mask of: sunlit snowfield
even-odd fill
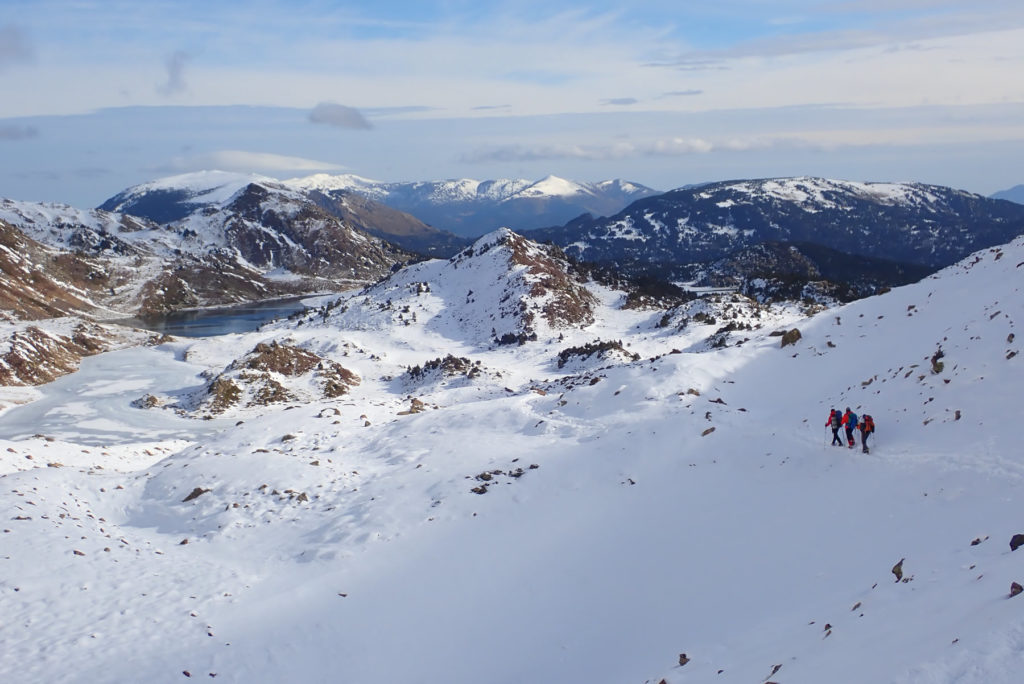
[[[1024,662],[1023,598],[1007,599],[1012,581],[1024,581],[1024,560],[1006,544],[1021,528],[1019,422],[1021,282],[1024,241],[1016,240],[917,284],[805,318],[795,306],[763,314],[762,328],[735,336],[724,350],[704,343],[720,324],[658,327],[662,312],[618,309],[622,295],[596,286],[596,322],[582,330],[547,331],[525,346],[492,347],[487,303],[500,301],[507,284],[465,264],[442,285],[431,263],[402,277],[433,284],[430,293],[380,289],[323,315],[244,335],[182,341],[88,358],[80,372],[39,389],[36,402],[0,414],[3,526],[0,556],[0,675],[12,682],[230,681],[577,682],[1016,682]],[[309,348],[359,374],[362,382],[343,397],[228,411],[210,420],[178,415],[173,406],[262,340]],[[870,454],[826,445],[825,419],[832,406],[873,414],[879,427]],[[481,362],[479,377],[409,377],[405,369],[449,353]],[[618,355],[555,363],[559,350],[597,339],[620,339],[637,360]],[[785,349],[770,332],[794,326],[802,339]],[[136,408],[132,402],[149,393],[161,399],[157,408]],[[890,571],[902,558],[902,582]],[[407,413],[415,396],[425,410]]]

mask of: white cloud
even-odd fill
[[[163,171],[218,170],[240,172],[305,172],[342,170],[346,167],[335,163],[271,153],[263,153],[240,150],[217,150],[209,153],[185,157],[177,157],[159,170]]]

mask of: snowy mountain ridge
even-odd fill
[[[605,218],[582,217],[562,227],[528,232],[532,239],[553,241],[577,259],[611,264],[630,271],[647,268],[675,277],[685,276],[689,265],[723,258],[734,252],[764,242],[808,243],[838,249],[851,254],[937,268],[950,264],[980,248],[1001,244],[1024,232],[1024,210],[1021,206],[954,189],[917,183],[866,183],[806,177],[708,183],[638,200],[618,214]]]
[[[462,236],[476,237],[506,225],[518,230],[562,223],[584,212],[605,214],[617,211],[636,198],[656,194],[652,189],[621,180],[581,183],[552,176],[536,181],[520,179],[479,180],[463,178],[439,181],[381,182],[350,174],[320,174],[280,181],[274,179],[213,171],[206,171],[160,179],[124,190],[102,204],[101,209],[138,214],[163,224],[182,219],[200,206],[223,204],[230,196],[249,183],[292,189],[313,198],[320,196],[342,203],[346,195],[355,194],[417,217],[439,230],[450,231]]]
[[[290,179],[283,182],[294,187],[324,191],[337,190],[351,190],[385,203],[392,195],[408,197],[415,194],[422,201],[438,204],[458,202],[488,201],[505,202],[521,197],[528,198],[561,198],[582,195],[596,196],[611,190],[626,193],[641,193],[649,190],[641,186],[616,179],[591,183],[582,183],[550,175],[538,181],[519,179],[480,180],[463,178],[437,181],[387,182],[376,181],[349,174],[336,175],[315,174],[307,177]]]

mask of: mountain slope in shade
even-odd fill
[[[635,202],[619,214],[606,218],[582,217],[562,227],[529,232],[530,238],[552,241],[564,247],[568,254],[583,260],[616,264],[627,270],[653,268],[675,276],[685,271],[684,265],[723,258],[733,251],[768,241],[803,242],[830,247],[853,254],[937,268],[950,264],[979,248],[1003,243],[1024,232],[1024,208],[959,190],[916,183],[864,183],[813,178],[788,178],[721,182],[677,190]]]

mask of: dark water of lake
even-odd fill
[[[135,318],[119,323],[166,334],[187,337],[204,337],[235,333],[251,332],[274,319],[283,318],[307,308],[301,303],[311,297],[303,296],[215,308],[186,310],[174,312],[165,316],[146,318]]]

